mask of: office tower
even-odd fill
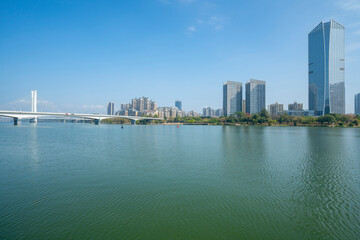
[[[308,62],[309,90],[308,94],[309,102],[309,110],[314,110],[316,116],[319,116],[330,113],[345,113],[345,41],[345,28],[340,24],[332,20],[329,22],[322,22],[311,31],[308,36]]]
[[[228,81],[223,84],[223,105],[224,115],[226,116],[230,116],[230,115],[239,111],[242,111],[242,83],[238,82],[230,81]]]
[[[107,115],[114,115],[114,103],[110,102],[108,102],[107,107]]]
[[[271,117],[279,116],[282,112],[283,114],[284,109],[283,104],[280,104],[277,102],[274,104],[269,105],[269,112]]]
[[[251,114],[255,114],[261,112],[262,109],[265,109],[265,81],[250,79],[251,80],[246,83],[246,113]]]
[[[360,93],[359,93],[355,95],[355,109],[354,113],[360,115]]]
[[[175,107],[177,107],[181,112],[182,110],[182,101],[178,100],[176,100],[175,103]]]
[[[242,100],[242,112],[246,113],[246,100]]]
[[[288,104],[288,110],[292,110],[299,111],[303,110],[303,104],[301,103],[297,103],[296,101],[292,104]]]

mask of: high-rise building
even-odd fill
[[[215,115],[215,110],[210,107],[206,107],[204,108],[203,109],[203,117],[214,117]]]
[[[242,83],[238,82],[230,81],[228,81],[223,84],[223,105],[224,115],[226,116],[230,116],[230,115],[239,111],[242,111]]]
[[[114,103],[110,102],[108,102],[107,107],[107,115],[114,115]]]
[[[345,27],[335,21],[331,20],[328,22],[322,22],[315,27],[308,35],[308,48],[309,90],[308,94],[309,102],[309,110],[314,110],[316,116],[319,116],[330,113],[345,113]]]
[[[178,100],[176,100],[175,103],[175,107],[177,107],[181,112],[182,110],[182,101]]]
[[[242,112],[246,113],[246,100],[242,100]]]
[[[265,81],[250,79],[246,84],[246,113],[251,114],[255,114],[261,112],[261,110],[265,108]]]
[[[215,116],[220,117],[224,116],[224,112],[223,109],[218,109],[216,110],[215,111]]]
[[[288,110],[294,110],[299,111],[303,110],[303,104],[301,103],[297,103],[296,101],[292,104],[288,104]]]
[[[360,115],[360,93],[359,93],[355,95],[355,109],[354,113]]]
[[[274,104],[269,105],[269,112],[271,117],[279,116],[282,112],[283,114],[284,109],[284,105],[282,104],[280,104],[277,102]]]

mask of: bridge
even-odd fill
[[[101,120],[106,119],[115,118],[128,119],[130,120],[132,124],[136,124],[136,121],[141,120],[164,120],[161,118],[144,117],[130,116],[113,115],[93,114],[89,114],[69,113],[65,113],[43,112],[38,112],[16,111],[0,111],[0,117],[4,117],[13,118],[14,120],[14,125],[16,126],[20,124],[21,123],[21,119],[35,119],[38,117],[46,117],[52,116],[68,118],[80,118],[85,119],[94,120],[95,125],[99,125],[101,121]]]

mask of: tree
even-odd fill
[[[263,108],[260,113],[260,116],[267,119],[271,117],[270,116],[268,112],[265,108]]]
[[[234,115],[239,118],[243,118],[245,115],[245,113],[241,111],[238,111],[237,113],[236,111]]]
[[[334,123],[336,122],[336,118],[332,115],[326,114],[328,115],[321,116],[317,118],[317,122],[322,123],[320,124],[326,123],[330,123],[328,124]]]

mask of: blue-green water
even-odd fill
[[[0,124],[0,239],[220,239],[360,239],[360,129],[283,127],[179,126],[127,126],[123,129],[118,125],[62,124],[52,125],[40,124],[36,126],[26,125],[15,127],[8,124]]]

